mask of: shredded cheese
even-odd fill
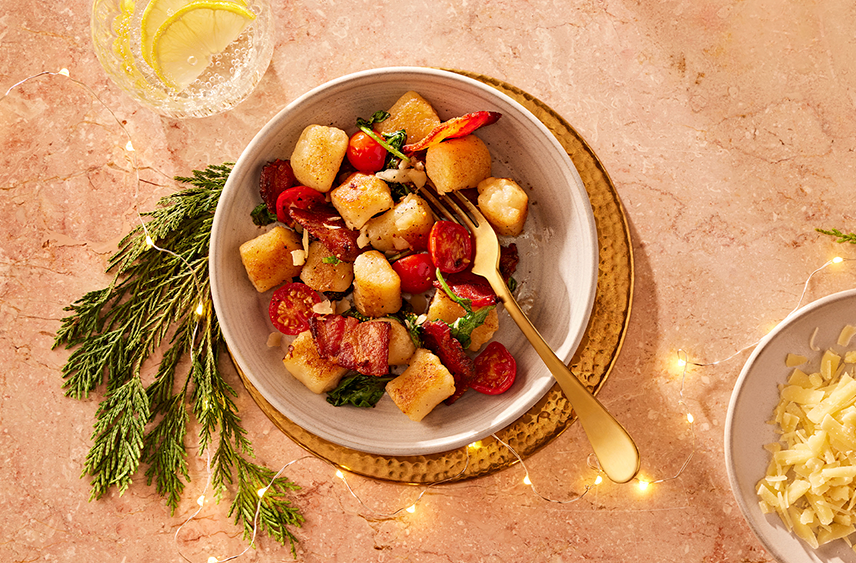
[[[845,370],[856,357],[852,351],[842,356],[835,351],[827,350],[822,353],[817,371],[808,373],[795,367],[803,364],[809,359],[789,353],[785,362],[787,367],[794,368],[786,384],[780,385],[780,400],[775,409],[771,423],[777,426],[780,441],[763,446],[772,455],[765,477],[759,481],[756,489],[761,510],[765,514],[776,513],[788,529],[814,548],[840,538],[853,548],[849,536],[856,531],[856,395],[856,380]],[[856,328],[847,325],[840,333],[838,343],[845,346],[856,333]],[[810,346],[814,351],[815,330],[811,337]]]

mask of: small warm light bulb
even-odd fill
[[[680,367],[683,367],[687,365],[687,361],[683,358],[679,358],[677,361],[677,365]]]
[[[337,470],[336,473],[336,477],[341,478],[339,479],[344,479],[344,475],[342,471],[341,470]]]
[[[468,445],[469,450],[476,450],[481,449],[482,445],[481,441],[477,441]]]
[[[135,149],[131,141],[129,140],[126,144],[125,149],[130,152],[134,152],[136,150]]]
[[[206,496],[202,495],[197,499],[197,504],[202,507],[205,501],[205,497]]]
[[[202,316],[204,312],[204,305],[202,301],[200,301],[197,306],[195,310],[195,314],[198,316]]]
[[[686,416],[688,423],[692,424],[694,422],[694,418],[692,414],[688,412]]]
[[[841,257],[840,257],[837,256],[832,259],[832,263],[837,264],[838,264],[844,261],[845,260]]]
[[[532,484],[528,474],[523,479],[524,484],[529,485],[531,485]]]
[[[263,487],[263,488],[258,489],[257,493],[259,497],[263,497],[266,493],[268,489],[267,487]]]
[[[207,560],[207,563],[218,563],[219,561],[219,559],[218,558],[214,556],[210,556]]]
[[[154,242],[150,235],[146,235],[145,242],[147,248],[151,248],[154,246]]]
[[[63,68],[57,73],[59,74],[67,77],[69,76],[69,72],[67,68]]]
[[[595,485],[599,485],[603,482],[603,478],[599,475],[595,478],[594,484],[595,482]]]
[[[648,481],[640,480],[639,479],[638,486],[640,491],[646,491],[649,487],[650,483]]]
[[[406,508],[406,511],[409,513],[415,513],[416,509],[416,505],[414,504]]]

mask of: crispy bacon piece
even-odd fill
[[[276,202],[279,195],[284,191],[294,186],[296,180],[289,160],[278,159],[267,164],[262,169],[260,175],[259,189],[262,199],[271,213],[276,213]]]
[[[290,211],[291,217],[314,237],[319,240],[339,259],[346,262],[353,262],[362,251],[359,247],[357,241],[360,235],[359,231],[350,229],[346,226],[343,218],[331,206],[325,206],[308,209],[301,209],[293,206]]]
[[[444,402],[449,405],[455,402],[469,387],[470,382],[475,378],[474,362],[465,352],[459,341],[451,335],[450,327],[444,322],[437,320],[423,323],[423,345],[437,355],[443,364],[452,374],[455,380],[455,393]]]
[[[382,376],[389,373],[388,359],[389,355],[390,324],[385,322],[360,323],[351,331],[347,331],[341,345],[337,361],[339,365],[366,375]]]
[[[313,317],[310,321],[310,330],[320,356],[341,366],[358,372],[365,375],[383,376],[390,372],[388,363],[390,330],[390,323],[361,323],[356,318],[337,315],[328,315],[324,317]]]
[[[428,135],[418,142],[404,145],[402,151],[408,154],[424,150],[447,139],[463,137],[472,133],[480,127],[494,123],[501,117],[502,113],[487,111],[478,111],[453,118],[435,127]]]
[[[358,318],[350,317],[345,317],[341,315],[327,315],[322,317],[318,316],[309,319],[310,330],[317,349],[321,357],[327,359],[336,359],[340,351],[343,338],[348,331],[353,330],[355,326],[359,324]]]

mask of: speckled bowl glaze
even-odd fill
[[[510,318],[500,311],[500,329],[494,337],[506,345],[518,362],[518,378],[511,390],[497,397],[468,392],[452,406],[440,405],[421,422],[412,422],[385,396],[374,409],[334,407],[290,376],[282,366],[283,349],[266,345],[273,328],[266,313],[271,293],[259,294],[253,288],[240,261],[238,246],[262,232],[251,222],[250,211],[259,203],[258,180],[262,166],[270,160],[289,157],[303,128],[310,124],[336,125],[350,134],[356,130],[356,117],[368,117],[379,109],[388,109],[405,91],[414,90],[431,102],[443,120],[477,110],[499,111],[503,118],[476,133],[491,149],[494,176],[514,178],[530,195],[530,212],[523,235],[515,239],[522,257],[515,277],[519,283],[518,297],[532,321],[560,358],[570,361],[586,329],[596,292],[598,251],[595,222],[585,188],[565,150],[542,123],[513,99],[471,78],[442,70],[397,66],[350,74],[317,87],[289,104],[260,131],[240,156],[224,189],[215,216],[211,239],[210,274],[213,300],[226,342],[237,366],[270,404],[302,428],[331,442],[363,452],[384,455],[422,455],[450,450],[483,438],[508,425],[528,410],[553,386],[553,378]]]

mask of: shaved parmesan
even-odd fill
[[[837,342],[839,346],[848,346],[853,336],[856,335],[856,327],[850,325],[846,325],[842,330],[840,334]]]
[[[852,547],[849,537],[856,529],[856,397],[856,371],[848,372],[856,362],[856,351],[841,353],[827,349],[812,361],[817,362],[812,369],[809,357],[789,353],[784,361],[787,368],[794,368],[785,384],[779,386],[780,400],[773,412],[771,423],[776,426],[780,441],[763,446],[770,454],[770,460],[765,477],[760,480],[756,489],[761,511],[766,514],[776,513],[787,528],[813,548],[841,539]],[[848,325],[840,332],[838,346],[848,345],[856,332],[856,327]],[[817,330],[811,335],[809,347],[819,352],[814,343]]]

